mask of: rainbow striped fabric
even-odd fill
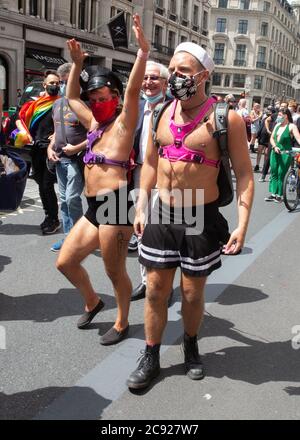
[[[33,140],[31,134],[36,124],[47,112],[51,110],[54,103],[61,96],[43,96],[35,101],[28,102],[23,105],[19,113],[19,119],[16,123],[17,129],[13,131],[11,136],[14,140],[14,145],[17,147],[23,147],[24,145],[32,143]]]

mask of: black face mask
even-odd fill
[[[171,74],[168,81],[171,93],[176,99],[184,101],[190,99],[191,97],[195,95],[197,88],[194,77],[192,76],[183,75],[179,76],[175,73],[174,73],[172,74]]]
[[[51,96],[57,96],[59,94],[60,88],[58,85],[48,85],[46,88],[47,93]]]

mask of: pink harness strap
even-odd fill
[[[199,123],[203,118],[207,112],[216,101],[216,97],[211,97],[206,101],[193,121],[180,125],[175,123],[174,120],[177,103],[179,101],[175,100],[172,104],[171,111],[171,116],[169,126],[174,138],[174,144],[159,147],[159,156],[165,158],[172,162],[179,161],[194,162],[218,168],[220,164],[220,160],[207,159],[204,151],[191,149],[184,145],[184,139]]]

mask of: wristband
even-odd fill
[[[149,51],[147,52],[142,51],[142,50],[143,49],[139,48],[137,53],[137,57],[142,59],[144,60],[148,60],[149,56]]]

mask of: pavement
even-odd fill
[[[175,299],[169,310],[169,321],[165,332],[161,354],[162,373],[146,391],[133,393],[127,390],[125,382],[131,371],[136,368],[139,351],[144,348],[143,311],[144,300],[131,303],[129,337],[117,346],[107,347],[99,345],[99,336],[105,333],[114,323],[116,308],[112,287],[105,274],[100,252],[96,252],[86,259],[84,264],[90,275],[93,284],[106,305],[87,330],[77,330],[76,323],[83,310],[83,303],[78,292],[55,268],[56,253],[50,252],[51,245],[63,236],[61,232],[52,236],[42,236],[39,226],[44,217],[35,182],[28,180],[23,202],[19,211],[9,214],[0,213],[0,352],[1,368],[0,391],[0,419],[71,420],[217,420],[247,419],[298,420],[300,416],[300,337],[299,294],[300,274],[297,268],[298,259],[299,210],[289,214],[283,204],[267,203],[263,200],[268,193],[268,183],[258,183],[259,174],[255,174],[256,194],[245,247],[241,256],[222,257],[223,267],[210,276],[206,287],[205,318],[199,336],[199,345],[207,376],[201,381],[192,381],[185,376],[181,346],[182,330],[180,306],[179,271],[174,281]],[[140,282],[139,268],[136,253],[132,253],[126,262],[134,287]],[[233,203],[222,211],[229,221],[232,230],[236,224],[236,207]]]

